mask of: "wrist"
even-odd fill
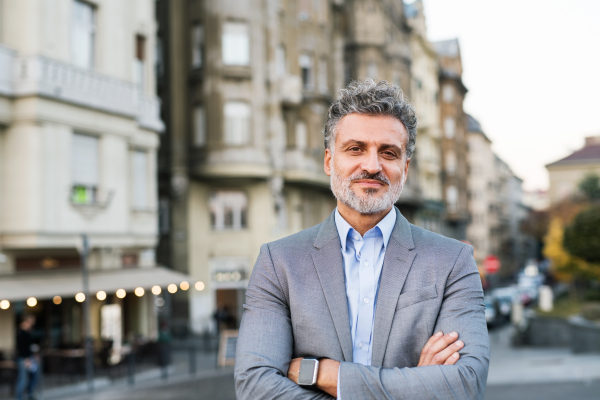
[[[321,359],[317,376],[317,381],[315,387],[335,397],[337,396],[337,383],[338,373],[340,365],[339,361],[328,359]]]

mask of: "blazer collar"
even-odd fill
[[[400,245],[409,250],[415,248],[414,244],[410,224],[394,205],[396,213],[396,221],[390,237],[396,240]],[[316,238],[314,242],[314,246],[319,249],[320,249],[337,237],[339,243],[339,234],[335,224],[335,209],[326,220],[322,223]]]

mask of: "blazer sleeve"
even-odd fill
[[[466,245],[462,249],[446,282],[444,297],[434,331],[441,331],[445,333],[456,331],[465,345],[460,351],[460,360],[454,365],[442,365],[408,368],[383,368],[345,362],[341,362],[339,386],[343,400],[362,399],[386,399],[390,400],[419,399],[484,399],[489,363],[489,341],[484,311],[483,294],[479,275],[471,246]]]
[[[322,391],[313,391],[302,388],[287,378],[287,374],[293,351],[293,334],[288,301],[277,276],[271,257],[268,245],[262,246],[247,289],[243,315],[237,342],[234,376],[237,400],[281,399],[316,400],[333,399]]]

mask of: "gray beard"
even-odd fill
[[[330,183],[331,189],[336,199],[351,208],[362,214],[366,215],[375,214],[386,210],[392,207],[399,199],[404,185],[404,177],[398,182],[392,185],[387,177],[381,173],[374,175],[370,175],[365,172],[354,175],[344,180],[335,170],[333,164],[333,160],[331,160],[330,165],[331,174],[330,179]],[[362,197],[357,196],[351,187],[351,181],[360,179],[375,179],[388,184],[388,189],[379,199],[373,196],[379,191],[374,189],[369,189],[365,191],[366,196]]]

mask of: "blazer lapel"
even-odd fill
[[[340,241],[334,219],[333,212],[328,219],[324,221],[318,234],[314,244],[316,250],[312,252],[312,257],[336,331],[344,357],[344,361],[353,362],[353,349],[350,328],[349,315],[346,292]]]
[[[382,366],[398,299],[416,254],[414,247],[410,225],[396,208],[397,216],[396,222],[386,249],[378,291],[373,336],[372,365],[377,367]]]

